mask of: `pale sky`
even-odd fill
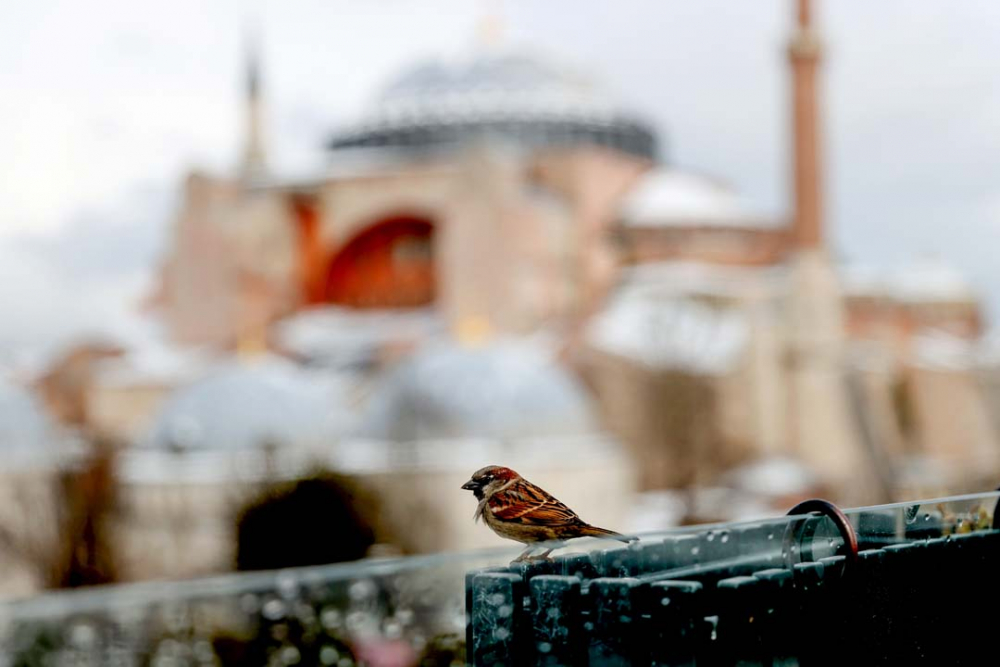
[[[0,41],[0,258],[6,280],[0,283],[0,363],[20,350],[62,344],[84,332],[128,332],[136,327],[132,308],[160,257],[181,178],[189,167],[229,170],[240,152],[241,27],[250,20],[260,25],[270,153],[279,170],[319,163],[321,145],[332,129],[359,113],[381,84],[402,68],[431,56],[454,56],[474,49],[487,4],[458,0],[289,0],[250,4],[226,1],[174,0],[157,4],[124,0],[3,2]],[[1000,3],[902,0],[820,0],[819,22],[827,47],[824,77],[828,229],[838,255],[865,264],[896,266],[932,253],[964,271],[992,309],[1000,314],[1000,263],[994,259],[1000,229]],[[503,17],[504,41],[589,72],[626,103],[654,120],[662,135],[665,162],[723,178],[763,213],[787,212],[787,36],[793,15],[793,0],[633,0],[583,3],[566,0],[507,0],[492,11]]]

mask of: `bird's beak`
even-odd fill
[[[481,485],[477,482],[470,479],[469,481],[462,485],[461,489],[466,490],[475,491],[480,489]]]

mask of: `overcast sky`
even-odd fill
[[[126,332],[135,328],[134,308],[162,251],[180,180],[191,166],[224,172],[235,164],[240,143],[241,28],[250,19],[261,26],[270,154],[281,170],[315,164],[329,130],[358,114],[380,85],[401,69],[424,58],[465,54],[476,47],[477,27],[487,10],[502,16],[506,44],[536,51],[590,72],[619,97],[654,120],[663,136],[666,162],[721,177],[765,213],[786,213],[788,162],[786,41],[793,15],[793,0],[656,0],[609,2],[508,0],[501,5],[455,0],[288,0],[250,4],[227,1],[175,0],[153,4],[124,0],[3,2],[0,41],[0,261],[0,362],[19,349],[64,342],[84,332]],[[995,258],[1000,226],[1000,2],[827,0],[819,4],[819,22],[827,48],[824,74],[827,211],[831,240],[840,256],[860,263],[895,266],[931,253],[963,269],[994,311],[1000,313],[1000,263]]]

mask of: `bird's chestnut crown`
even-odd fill
[[[487,466],[477,471],[472,475],[471,479],[462,486],[462,489],[473,491],[476,497],[481,500],[484,495],[484,489],[489,492],[489,490],[519,477],[517,473],[508,468],[500,466]]]
[[[472,476],[472,480],[482,483],[487,483],[498,480],[503,481],[508,481],[519,476],[516,472],[506,467],[493,465],[485,467],[475,472]]]

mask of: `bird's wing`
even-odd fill
[[[528,525],[553,526],[571,525],[581,523],[579,517],[565,505],[541,489],[520,479],[516,484],[491,496],[488,500],[489,511],[500,520]]]

